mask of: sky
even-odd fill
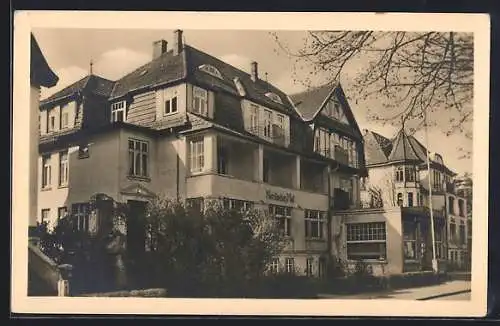
[[[42,88],[42,99],[52,94],[89,74],[91,60],[93,73],[105,78],[116,80],[152,59],[152,42],[162,39],[166,40],[170,49],[173,43],[173,30],[91,29],[70,29],[59,28],[55,29],[34,29],[33,33],[49,64],[59,77],[59,82],[55,87],[48,89]],[[295,61],[280,50],[269,31],[253,30],[184,30],[184,40],[188,44],[212,55],[249,73],[251,60],[258,62],[259,75],[265,78],[267,72],[267,80],[288,94],[292,94],[304,90],[305,86],[300,83],[294,83],[293,66]],[[447,137],[439,127],[428,128],[429,149],[442,155],[447,166],[452,170],[460,174],[467,172],[472,173],[472,160],[464,157],[457,149],[472,150],[472,141],[457,133]],[[396,127],[367,120],[367,109],[383,112],[384,107],[379,101],[372,99],[362,102],[357,100],[350,87],[356,74],[363,69],[363,62],[356,62],[347,67],[340,80],[360,129],[369,129],[391,138],[398,132]],[[298,49],[302,46],[307,35],[305,31],[278,31],[277,36],[292,49]],[[424,131],[419,131],[414,136],[425,144]],[[297,78],[305,78],[309,72],[305,71]]]

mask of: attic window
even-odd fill
[[[198,67],[200,70],[205,72],[211,75],[220,79],[223,79],[222,75],[218,69],[211,65],[205,64],[202,65]]]
[[[234,77],[234,82],[240,96],[245,96],[246,93],[244,88],[243,85],[238,77],[236,77],[235,79]]]
[[[277,94],[270,92],[266,93],[265,95],[273,101],[278,103],[283,104],[282,100],[281,99]]]

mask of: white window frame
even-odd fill
[[[195,86],[193,86],[193,90],[192,109],[193,112],[204,116],[208,115],[208,91],[202,88]],[[176,113],[177,111],[173,112]]]
[[[346,251],[348,260],[387,260],[387,237],[386,222],[369,222],[367,223],[346,223]],[[372,244],[374,243],[383,246],[384,250],[380,252],[379,258],[367,258],[362,255],[356,255],[361,257],[357,259],[354,257],[349,255],[349,245],[366,244]]]
[[[68,113],[65,109],[66,106],[62,107],[61,106],[61,111],[60,128],[61,130],[66,129],[69,127],[69,111]]]
[[[280,96],[275,93],[271,92],[269,92],[264,95],[273,101],[280,104],[283,104],[283,102]]]
[[[67,150],[59,152],[59,186],[66,186],[68,185],[69,173],[69,154]]]
[[[204,146],[204,140],[205,139],[202,138],[198,139],[194,139],[190,141],[190,169],[191,173],[199,173],[203,171],[205,167]]]
[[[295,261],[293,257],[287,257],[285,261],[285,264],[286,272],[290,274],[294,274],[295,272]]]
[[[304,210],[305,218],[304,216],[305,224],[305,237],[311,239],[324,239],[325,236],[324,227],[326,220],[326,212],[315,210]]]
[[[197,68],[204,72],[213,76],[220,79],[223,79],[223,77],[219,70],[215,67],[211,65],[207,64],[202,64]]]
[[[57,216],[58,220],[59,220],[63,218],[67,215],[68,211],[66,206],[61,206],[63,207],[58,207],[58,218]],[[61,214],[61,212],[64,212],[64,214]]]
[[[253,204],[251,201],[247,201],[238,199],[230,198],[223,198],[222,200],[223,206],[225,209],[229,209],[230,210],[235,209],[239,206],[242,206],[239,208],[243,211],[247,211],[253,208]]]
[[[116,122],[120,121],[121,122],[125,122],[126,120],[126,102],[127,101],[123,100],[111,104],[111,122]],[[121,114],[122,120],[118,120],[119,114],[120,112]]]
[[[273,258],[270,263],[269,265],[269,269],[271,273],[276,274],[278,274],[280,271],[280,263],[279,258]]]
[[[42,189],[50,188],[51,184],[51,156],[52,155],[48,154],[42,156],[42,178],[41,183]]]
[[[282,226],[282,231],[285,237],[291,237],[292,233],[292,208],[288,206],[275,205],[271,204],[269,206],[269,212],[271,216],[272,216],[280,222],[280,226]],[[283,214],[280,213],[282,212]]]
[[[179,103],[177,91],[176,89],[168,89],[164,91],[163,111],[163,115],[165,116],[172,115],[176,114],[179,110]]]
[[[254,104],[250,104],[250,131],[257,134],[258,133],[259,115],[259,106]]]
[[[90,217],[90,213],[89,204],[87,203],[74,203],[72,206],[72,215],[75,220],[76,224],[75,226],[76,230],[87,232],[89,231]]]
[[[41,210],[41,214],[40,221],[42,225],[44,222],[49,223],[50,219],[50,208],[46,208]]]
[[[266,138],[271,139],[272,137],[272,131],[273,117],[273,113],[271,110],[265,109],[264,110],[264,125],[263,136]]]
[[[149,166],[150,162],[149,155],[149,142],[145,140],[141,140],[132,138],[128,138],[128,154],[129,152],[128,161],[128,175],[132,177],[136,177],[149,178]]]

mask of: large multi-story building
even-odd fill
[[[400,243],[403,249],[401,253],[401,261],[404,271],[429,268],[432,258],[432,237],[430,225],[430,201],[432,200],[436,257],[441,266],[465,267],[467,252],[467,210],[466,199],[457,192],[454,186],[453,179],[456,174],[445,165],[442,156],[436,153],[430,154],[430,170],[427,166],[427,149],[413,136],[407,135],[403,127],[394,138],[389,139],[375,132],[366,130],[364,134],[366,162],[368,177],[361,182],[363,203],[365,207],[382,207],[398,211],[397,215],[401,215]]]
[[[96,214],[88,204],[93,195],[100,193],[127,204],[136,218],[144,213],[146,204],[153,195],[160,194],[201,206],[209,199],[220,200],[228,207],[251,207],[265,209],[280,220],[280,225],[287,238],[287,246],[280,257],[273,262],[272,267],[318,275],[324,271],[324,263],[334,243],[330,238],[340,227],[335,221],[335,210],[346,210],[359,206],[359,178],[365,176],[363,139],[340,84],[317,88],[291,97],[260,77],[257,63],[253,61],[248,74],[202,51],[183,43],[182,31],[176,30],[171,49],[164,39],[153,43],[153,59],[115,82],[91,74],[42,101],[40,108],[39,209],[41,221],[54,223],[70,210],[78,218],[77,227],[94,232],[103,222],[104,214]],[[128,250],[144,250],[144,232],[139,219],[129,218],[127,226]]]

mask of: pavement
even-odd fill
[[[437,285],[401,289],[372,293],[366,293],[351,295],[344,295],[322,294],[319,295],[320,298],[335,299],[387,299],[410,300],[428,300],[441,299],[452,300],[453,297],[456,300],[470,300],[471,285],[470,281],[460,280],[453,280]]]

